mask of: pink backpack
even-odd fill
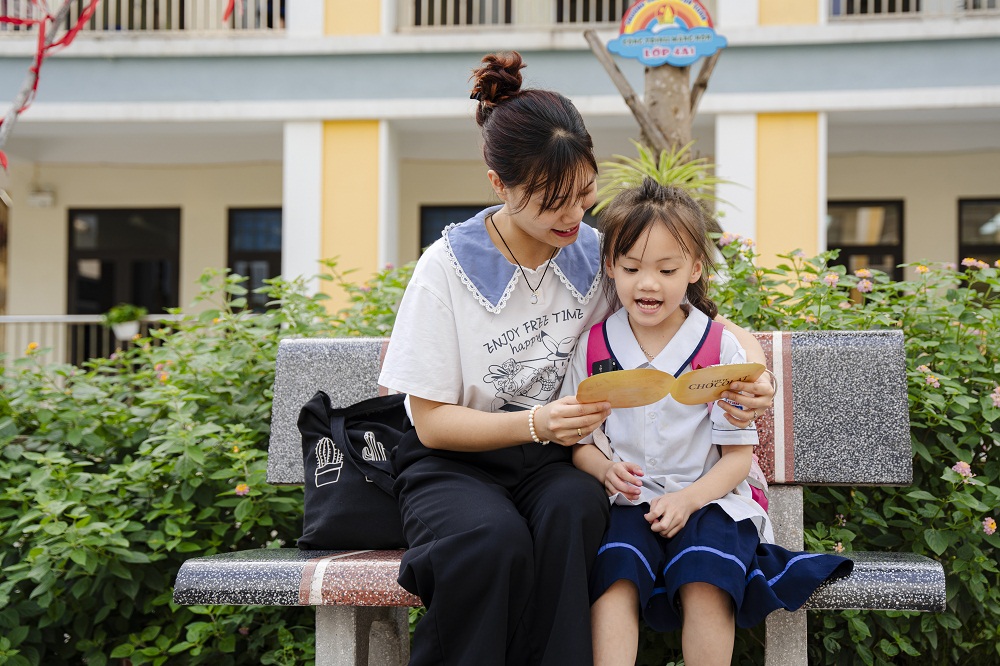
[[[621,369],[618,363],[611,353],[603,321],[591,327],[588,343],[587,356],[588,376]],[[696,350],[675,375],[678,376],[689,363],[695,369],[719,364],[721,360],[721,341],[724,327],[720,322],[710,321]],[[758,457],[754,454],[752,460],[751,468],[746,480],[750,486],[752,499],[758,503],[766,512],[768,508],[768,486],[765,476],[760,467]]]

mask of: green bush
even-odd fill
[[[244,278],[210,272],[202,277],[201,314],[155,331],[128,350],[78,366],[41,366],[38,345],[30,344],[27,357],[0,368],[0,588],[0,664],[102,664],[126,658],[133,664],[303,664],[313,659],[313,609],[253,607],[178,607],[171,603],[173,581],[180,564],[190,556],[293,544],[301,529],[301,489],[271,486],[264,481],[275,354],[281,337],[356,334],[356,301],[340,318],[329,315],[320,296],[307,297],[305,283],[273,280],[263,289],[275,306],[260,315],[245,310]],[[396,304],[367,302],[363,311],[374,321],[392,311]],[[364,290],[338,275],[334,278],[352,294]],[[400,271],[381,272],[381,281],[391,282]]]
[[[312,661],[312,609],[252,607],[178,607],[171,604],[172,583],[181,562],[191,556],[251,548],[291,545],[301,526],[301,491],[265,484],[266,447],[275,351],[282,336],[387,335],[412,266],[385,270],[361,287],[334,273],[333,280],[347,291],[351,306],[334,318],[327,313],[321,296],[305,297],[305,284],[274,280],[265,288],[277,307],[260,314],[244,312],[242,277],[209,274],[203,278],[205,312],[158,332],[111,359],[93,361],[81,367],[39,365],[37,352],[5,368],[0,376],[0,650],[0,664],[101,664],[127,657],[131,663],[300,664]],[[948,611],[931,614],[849,611],[811,613],[810,663],[823,664],[995,664],[1000,658],[1000,577],[997,570],[996,508],[1000,491],[995,425],[1000,415],[1000,364],[995,351],[1000,332],[993,306],[1000,288],[996,267],[969,260],[964,268],[910,264],[911,279],[897,283],[878,272],[849,275],[830,252],[811,259],[791,252],[776,269],[757,268],[751,241],[723,234],[724,277],[716,281],[714,295],[723,313],[750,328],[783,330],[901,328],[906,336],[915,482],[909,488],[806,489],[807,547],[826,550],[911,550],[943,561],[948,581]],[[680,662],[679,636],[643,633],[640,664]],[[736,664],[761,663],[763,630],[737,632]]]

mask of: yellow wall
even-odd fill
[[[360,2],[356,0],[326,0],[325,9],[325,35],[346,35],[379,34],[381,30],[381,17],[380,13],[381,3],[372,1]]]
[[[784,253],[799,248],[809,255],[818,251],[819,171],[819,119],[816,113],[793,113],[789,114],[758,114],[757,193],[757,241],[762,264],[775,266],[777,253]]]
[[[354,121],[332,121],[324,123],[321,258],[337,258],[338,270],[358,269],[350,278],[356,281],[365,281],[380,268],[378,262],[379,210],[378,206],[379,184],[378,156],[379,152],[379,121],[371,120]],[[334,311],[347,303],[341,288],[325,282],[322,289],[333,297],[329,305]]]
[[[819,20],[819,3],[814,0],[759,0],[758,8],[760,25],[816,24]]]
[[[56,205],[46,208],[33,208],[26,204],[32,173],[31,169],[16,166],[11,169],[6,187],[13,201],[9,213],[9,271],[8,314],[60,314],[66,311],[68,224],[68,208],[181,207],[180,291],[179,300],[181,307],[188,306],[198,291],[197,279],[206,267],[225,267],[228,213],[229,207],[273,207],[282,205],[282,171],[280,163],[259,165],[184,165],[167,167],[132,165],[117,167],[86,165],[39,165],[34,175],[37,182],[54,189]]]

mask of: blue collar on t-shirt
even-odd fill
[[[449,226],[444,230],[443,235],[457,263],[456,270],[461,278],[470,282],[480,297],[498,311],[500,302],[517,268],[512,264],[497,250],[486,229],[485,221],[488,216],[503,207],[498,205],[484,210],[465,222]],[[599,237],[595,229],[582,222],[576,242],[560,250],[552,261],[554,270],[581,304],[586,304],[594,294],[600,278]]]

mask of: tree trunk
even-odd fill
[[[671,147],[675,149],[682,147],[691,141],[691,128],[693,120],[691,109],[690,67],[676,67],[669,65],[663,65],[656,67],[645,67],[645,91],[644,102],[651,115],[656,121]],[[642,140],[647,145],[654,145],[644,133]]]

